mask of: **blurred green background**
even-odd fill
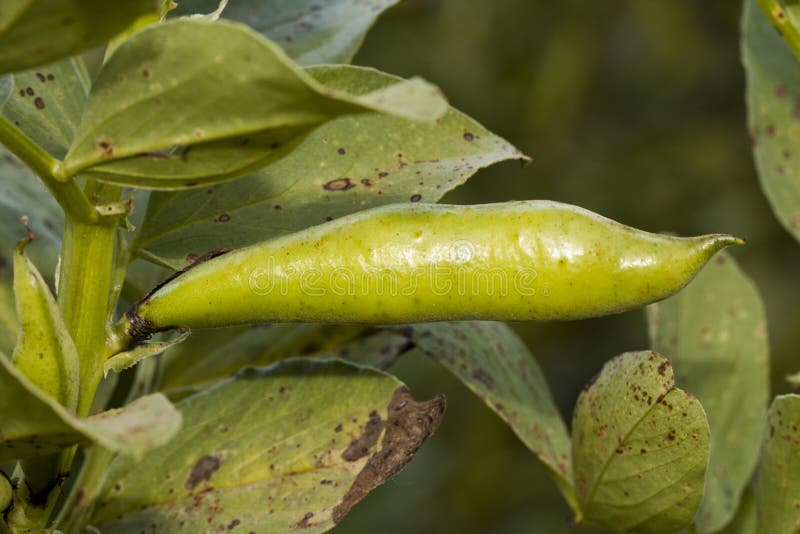
[[[760,288],[767,307],[772,350],[773,394],[788,391],[783,375],[800,369],[797,347],[800,339],[799,283],[800,247],[779,225],[760,189],[752,161],[745,117],[743,73],[739,57],[739,3],[724,0],[658,2],[654,1],[407,0],[380,19],[354,62],[405,76],[420,75],[438,84],[454,105],[510,141],[534,159],[529,166],[505,163],[484,171],[444,200],[459,203],[545,198],[576,204],[638,228],[687,234],[730,232],[746,238],[749,244],[732,252]],[[373,493],[345,519],[337,532],[426,533],[461,533],[582,532],[588,529],[571,525],[570,512],[535,459],[500,420],[435,363],[411,355],[393,368],[422,399],[442,390],[450,399],[446,421],[404,472]],[[643,312],[633,312],[603,319],[561,323],[520,323],[515,326],[539,360],[566,421],[583,384],[613,355],[648,346]]]

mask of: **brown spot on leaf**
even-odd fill
[[[415,402],[407,387],[403,386],[396,390],[387,408],[388,414],[385,434],[382,441],[380,450],[372,454],[339,504],[333,509],[332,516],[334,523],[339,523],[349,510],[369,493],[407,465],[427,438],[435,432],[442,420],[446,407],[445,397],[440,394],[430,401]]]
[[[309,522],[313,518],[314,514],[313,512],[307,512],[301,519],[294,527],[294,529],[305,529],[310,527],[313,525]]]
[[[201,482],[210,480],[211,476],[221,467],[221,461],[217,456],[205,455],[198,460],[193,467],[184,485],[187,490],[191,491],[201,483]]]
[[[410,197],[410,201],[413,202],[419,202],[422,198],[420,194],[415,194]]]
[[[475,138],[474,134],[473,134],[470,132],[466,132],[463,134],[463,138],[467,141],[473,141]]]
[[[40,82],[44,83],[46,80],[45,76],[41,73],[40,72],[36,72],[35,74],[37,78],[38,78]]]
[[[342,459],[349,461],[355,461],[367,455],[372,447],[376,444],[381,433],[384,427],[383,421],[376,411],[373,411],[369,414],[369,418],[361,435],[350,443],[346,449],[342,454]]]
[[[36,97],[34,100],[34,104],[37,109],[41,110],[45,108],[45,104],[43,99],[40,97]]]
[[[226,213],[223,213],[213,219],[214,223],[225,223],[230,221],[231,219],[230,215]]]
[[[31,87],[27,87],[25,90],[25,91],[28,96],[32,96],[34,95],[34,91]]]
[[[472,377],[478,380],[485,385],[488,389],[492,389],[494,384],[494,380],[492,376],[487,373],[483,368],[478,368],[472,373]]]
[[[345,191],[350,189],[356,186],[348,177],[344,177],[330,181],[324,184],[323,188],[329,191]]]
[[[342,147],[341,147],[337,149],[337,153],[340,155],[345,155],[346,153],[346,149]]]
[[[97,145],[102,152],[104,156],[112,156],[114,152],[114,149],[110,141],[106,139],[101,139]]]

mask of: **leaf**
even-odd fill
[[[452,109],[435,124],[424,124],[386,115],[372,114],[341,117],[316,128],[286,157],[244,178],[211,188],[152,194],[145,221],[133,247],[143,258],[178,269],[206,251],[224,247],[241,247],[295,231],[363,209],[391,203],[413,201],[435,202],[448,191],[460,185],[481,168],[509,159],[526,159],[519,151],[458,111]],[[371,69],[339,66],[314,68],[308,71],[326,85],[343,91],[368,93],[390,85],[398,79]]]
[[[800,396],[793,394],[776,396],[768,412],[767,431],[763,444],[759,474],[756,486],[757,515],[759,526],[758,532],[797,532],[800,528],[800,435],[797,430],[800,425]]]
[[[287,359],[298,357],[322,359],[336,357],[364,365],[385,369],[403,352],[408,349],[408,339],[397,333],[369,327],[346,325],[280,324],[194,331],[189,339],[181,345],[169,350],[162,359],[158,390],[174,395],[198,391],[233,375],[245,366],[264,366]]]
[[[160,1],[154,0],[133,0],[112,3],[102,0],[30,0],[4,3],[0,15],[0,73],[21,70],[50,62],[91,48],[104,42],[143,15],[159,12]]]
[[[541,369],[524,344],[505,323],[472,321],[468,322],[434,323],[411,325],[402,330],[414,346],[449,370],[506,422],[521,440],[547,468],[567,499],[574,503],[572,484],[571,443],[565,425],[556,407]]]
[[[361,45],[367,31],[383,11],[396,4],[398,0],[372,0],[367,4],[359,0],[330,0],[326,2],[315,0],[295,0],[291,2],[266,2],[259,0],[238,0],[229,3],[222,13],[222,17],[245,23],[280,45],[292,59],[301,65],[309,65],[331,63],[349,63]],[[208,13],[213,12],[219,4],[219,0],[183,0],[174,14]]]
[[[96,444],[113,451],[119,451],[139,457],[144,453],[168,441],[177,431],[180,425],[180,415],[163,395],[157,394],[142,398],[121,409],[103,413],[84,419],[79,419],[33,385],[20,371],[13,367],[4,355],[0,354],[0,445],[0,462],[49,454],[74,444]]]
[[[84,118],[63,164],[68,176],[81,172],[95,173],[100,180],[141,187],[184,188],[234,177],[285,154],[293,142],[317,125],[343,114],[385,111],[416,120],[436,120],[447,108],[439,90],[421,80],[402,81],[371,94],[354,96],[319,84],[290,61],[277,46],[240,24],[181,19],[145,28],[124,41],[104,65],[93,84]],[[121,164],[108,163],[127,157]]]
[[[111,371],[120,372],[135,365],[144,358],[152,357],[162,353],[169,348],[182,342],[189,336],[189,331],[182,333],[173,339],[165,341],[153,342],[144,342],[127,351],[117,354],[104,362],[104,377]]]
[[[799,155],[797,148],[800,137],[800,65],[767,18],[751,0],[745,3],[743,18],[742,54],[747,78],[747,97],[748,119],[756,164],[762,187],[780,221],[795,238],[800,240],[800,166],[797,162]]]
[[[675,532],[691,523],[700,504],[709,453],[709,429],[702,406],[694,396],[674,387],[674,377],[671,365],[664,357],[654,352],[644,351],[626,353],[606,363],[599,375],[579,396],[573,416],[572,437],[575,484],[582,515],[579,520],[586,523],[625,531],[644,532]]]
[[[738,267],[729,254],[722,253],[706,266],[694,280],[676,296],[648,307],[648,319],[651,343],[656,351],[670,355],[680,383],[698,397],[706,411],[711,431],[711,453],[702,505],[696,519],[696,532],[715,532],[730,521],[736,511],[740,497],[757,463],[761,432],[765,419],[769,393],[769,376],[767,330],[764,306],[754,284]]]
[[[91,524],[104,532],[136,532],[153,524],[168,532],[183,528],[189,532],[236,528],[244,532],[277,533],[300,529],[318,533],[332,528],[362,497],[404,467],[441,421],[445,405],[442,395],[428,402],[416,402],[399,380],[379,372],[336,362],[292,360],[261,370],[252,368],[209,390],[178,403],[186,425],[179,438],[149,455],[147,464],[138,466],[122,458],[112,463],[107,491],[99,503]]]
[[[2,108],[2,115],[29,137],[56,158],[63,158],[72,141],[75,130],[80,120],[89,88],[89,78],[82,60],[78,58],[68,58],[58,62],[15,74],[12,96]]]
[[[27,250],[30,259],[36,264],[47,279],[52,279],[60,248],[61,239],[59,229],[63,224],[63,214],[55,201],[26,166],[0,146],[0,351],[10,355],[16,341],[18,326],[15,309],[15,302],[11,285],[12,275],[12,254],[17,242],[26,235],[26,230],[20,221],[22,215],[29,215],[29,223],[35,234],[37,240]]]
[[[80,366],[77,350],[64,322],[54,297],[38,270],[25,254],[24,250],[29,241],[20,241],[14,255],[14,292],[16,299],[16,310],[20,323],[19,335],[12,356],[12,362],[33,384],[69,410],[74,411],[78,403]]]

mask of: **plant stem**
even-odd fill
[[[94,208],[74,180],[66,179],[62,176],[62,163],[53,157],[0,114],[0,142],[10,150],[35,172],[66,213],[86,222],[97,221],[99,217]]]
[[[798,60],[800,60],[800,29],[795,26],[789,18],[784,8],[778,0],[756,0],[763,12],[767,15],[773,25],[779,32]]]
[[[110,303],[109,299],[112,274],[114,266],[115,224],[87,223],[67,217],[62,246],[62,259],[59,279],[58,302],[67,327],[76,345],[80,361],[80,390],[77,414],[85,417],[90,409],[93,397],[103,373],[103,361],[105,357],[106,325]]]
[[[61,512],[55,523],[55,527],[63,532],[81,532],[93,510],[94,504],[96,499],[104,489],[108,472],[108,467],[114,457],[114,453],[98,447],[86,449],[83,465],[67,500],[61,508]]]

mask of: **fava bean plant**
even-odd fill
[[[744,241],[722,233],[686,238],[640,231],[574,206],[541,200],[463,206],[436,204],[445,194],[496,161],[528,159],[510,144],[449,105],[439,88],[419,78],[405,79],[349,63],[375,19],[397,0],[210,1],[0,0],[0,170],[3,192],[0,261],[0,532],[127,533],[152,532],[321,532],[333,529],[360,500],[406,466],[446,417],[444,395],[421,401],[391,372],[398,359],[415,352],[439,362],[504,420],[547,471],[580,524],[637,532],[796,532],[800,526],[800,397],[778,396],[768,411],[768,329],[758,291],[723,248]],[[800,5],[791,0],[744,2],[742,47],[755,158],[764,189],[786,229],[800,240],[800,170],[797,164],[800,66]],[[570,426],[561,418],[534,357],[503,320],[557,320],[595,317],[647,306],[651,350],[630,351],[609,360],[578,398]],[[676,385],[673,368],[692,379],[689,392]]]

